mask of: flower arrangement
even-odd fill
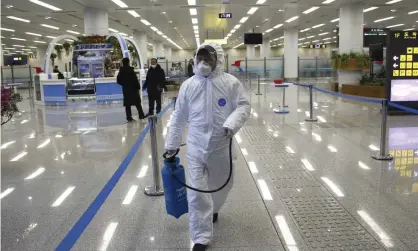
[[[22,101],[22,98],[20,94],[16,93],[14,93],[12,88],[7,88],[1,87],[1,125],[2,125],[10,121],[15,113],[19,112],[17,105],[17,103]]]

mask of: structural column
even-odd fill
[[[260,45],[260,58],[262,59],[271,57],[270,43],[268,39],[264,39],[263,42],[264,43]]]
[[[363,50],[363,29],[364,17],[363,6],[359,4],[349,5],[343,6],[340,10],[339,31],[340,29],[339,40],[339,53],[362,52]],[[345,71],[338,70],[339,81],[339,85],[346,84],[359,84],[359,81],[362,75],[361,71]]]
[[[171,61],[172,57],[172,48],[167,46],[168,47],[164,47],[164,54],[167,61]]]
[[[153,57],[164,57],[164,49],[163,51],[164,47],[163,44],[160,42],[155,41],[153,44]]]
[[[255,45],[246,45],[246,50],[248,60],[249,59],[251,59],[255,58]]]
[[[88,7],[84,9],[84,23],[85,31],[84,33],[88,36],[95,35],[106,36],[109,34],[108,15],[107,10],[105,10],[94,8]]]
[[[141,32],[134,30],[132,35],[134,41],[138,47],[138,51],[141,62],[142,65],[147,63],[147,46],[148,42],[146,33],[145,32]]]
[[[284,31],[284,75],[285,79],[294,79],[298,78],[298,30],[294,28],[289,28]]]

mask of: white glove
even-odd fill
[[[173,157],[177,154],[177,150],[170,150],[166,149],[165,152],[165,158],[169,159]]]

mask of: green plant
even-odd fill
[[[57,54],[53,53],[51,53],[50,57],[52,64],[53,67],[55,64],[55,59],[57,58]]]
[[[59,61],[60,60],[62,59],[62,54],[63,46],[59,45],[55,45],[55,47],[54,47],[57,53],[57,57]]]
[[[70,50],[71,44],[67,42],[66,41],[63,45],[64,51],[65,49],[66,56],[69,56],[70,52]]]
[[[14,93],[12,88],[6,88],[2,87],[1,90],[1,125],[2,125],[10,121],[15,113],[19,112],[19,110],[17,106],[17,103],[22,101],[22,96],[18,93]]]
[[[370,60],[369,55],[363,52],[361,53],[351,52],[349,53],[335,54],[331,57],[332,63],[332,67],[335,69],[345,69],[352,68],[354,63],[356,68],[361,69],[368,68],[370,64]]]

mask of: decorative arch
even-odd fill
[[[145,59],[142,54],[141,51],[140,51],[138,46],[134,40],[130,38],[124,38],[133,45],[137,52],[139,56],[139,61],[141,62],[137,62],[138,64],[139,69],[143,69],[143,64],[145,63]]]
[[[49,74],[50,72],[51,61],[50,56],[57,42],[64,39],[70,39],[77,40],[79,39],[74,36],[64,34],[66,35],[61,35],[53,39],[48,46],[48,48],[47,48],[44,60],[44,73]]]
[[[107,40],[108,39],[112,37],[113,37],[117,39],[121,47],[123,57],[128,57],[129,59],[130,54],[128,48],[128,46],[125,39],[121,34],[117,33],[111,33],[107,36]]]

